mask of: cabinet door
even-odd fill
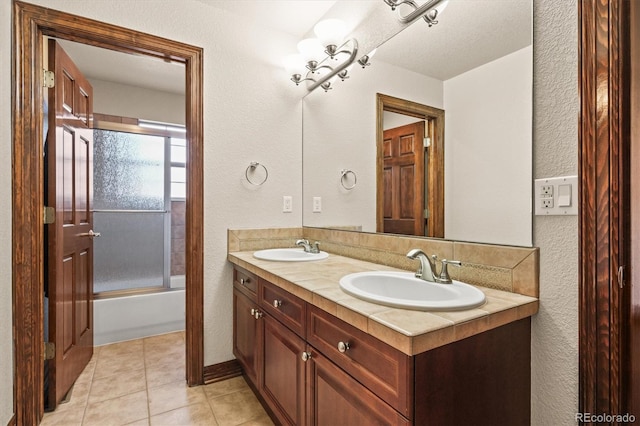
[[[312,351],[312,356],[309,362],[308,388],[309,396],[309,424],[314,426],[355,425],[407,425],[411,423],[390,406],[337,366],[316,351]]]
[[[259,349],[261,328],[261,319],[256,319],[254,312],[257,308],[257,304],[251,300],[234,288],[233,295],[234,302],[233,307],[234,318],[233,325],[234,329],[233,336],[233,352],[236,357],[244,369],[245,373],[252,382],[257,386],[259,386],[257,371],[259,371],[260,353]]]
[[[264,354],[262,394],[281,424],[300,425],[305,424],[305,369],[306,363],[301,359],[306,347],[306,343],[294,333],[269,315],[264,315],[263,321],[264,329]]]

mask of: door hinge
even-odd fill
[[[623,265],[618,267],[618,284],[620,288],[624,288],[625,283],[624,280],[624,272],[625,266]]]
[[[424,218],[427,219],[429,218],[430,214],[429,210],[428,209],[424,209]]]
[[[431,146],[431,138],[427,137],[426,136],[423,140],[423,144],[425,148],[427,148]]]
[[[53,71],[51,71],[43,69],[43,84],[45,88],[54,88],[55,84],[55,75]]]
[[[44,209],[44,224],[53,224],[55,221],[55,208],[53,207],[49,207],[45,206]]]
[[[44,359],[46,360],[50,360],[55,358],[55,343],[51,342],[45,342],[44,345]]]

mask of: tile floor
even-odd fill
[[[97,347],[93,357],[75,384],[69,402],[62,404],[53,412],[45,414],[42,425],[95,425],[99,426],[134,425],[165,425],[169,426],[190,425],[224,426],[229,425],[274,425],[242,377],[238,377],[204,386],[187,387],[184,378],[184,331],[136,340]]]

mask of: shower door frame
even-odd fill
[[[203,309],[203,48],[197,47],[71,14],[14,0],[13,5],[12,76],[12,127],[13,131],[12,172],[13,197],[12,202],[12,272],[14,357],[14,424],[39,424],[44,412],[43,397],[43,315],[43,229],[43,93],[43,36],[49,36],[126,53],[148,56],[185,64],[186,84],[187,175],[185,246],[186,254],[186,381],[190,387],[204,382]]]

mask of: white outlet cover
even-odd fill
[[[563,177],[558,177],[539,179],[534,180],[534,201],[535,215],[545,216],[558,215],[578,215],[578,181],[577,176],[565,176]],[[543,199],[552,199],[552,207],[544,207]],[[545,193],[543,187],[553,186],[551,194]],[[562,192],[562,200],[558,199]],[[562,184],[562,191],[558,190]]]

